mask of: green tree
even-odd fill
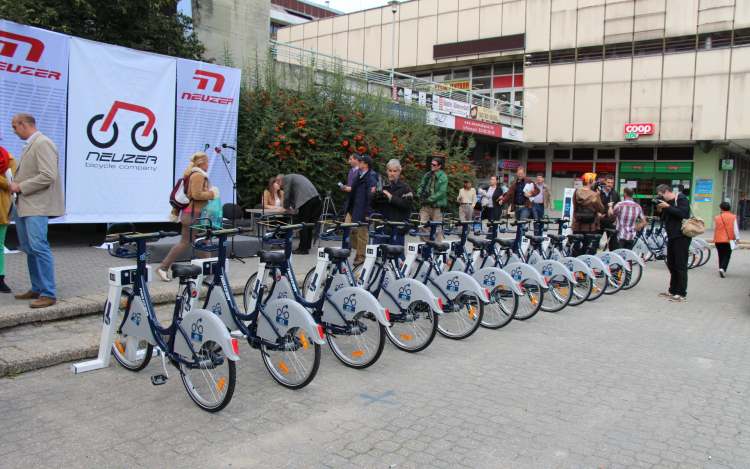
[[[192,29],[192,19],[176,12],[177,0],[0,0],[0,18],[91,40],[172,56],[198,60],[202,60],[205,47],[197,38]]]
[[[246,84],[242,93],[238,126],[238,142],[240,150],[259,160],[276,167],[277,171],[267,169],[251,159],[237,157],[238,187],[244,206],[252,207],[259,203],[269,178],[277,173],[299,173],[309,178],[321,195],[330,190],[337,206],[342,208],[346,193],[337,188],[337,182],[345,182],[349,168],[347,162],[348,154],[354,150],[373,157],[377,173],[385,174],[385,166],[392,157],[398,159],[403,166],[402,179],[415,190],[428,167],[425,160],[432,156],[445,156],[449,184],[448,195],[449,209],[455,211],[458,191],[466,177],[474,179],[467,148],[461,145],[461,134],[446,135],[442,129],[426,124],[426,108],[394,103],[387,88],[379,88],[351,78],[340,69],[324,71],[291,66],[282,62],[260,59],[252,70],[245,70]]]

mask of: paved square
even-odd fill
[[[663,262],[648,263],[641,283],[632,289],[553,314],[541,312],[529,321],[516,321],[497,331],[481,329],[468,340],[454,341],[438,336],[428,350],[415,354],[402,353],[388,343],[379,362],[362,372],[344,367],[325,346],[320,371],[311,385],[299,391],[288,391],[271,380],[257,351],[241,343],[237,390],[227,409],[219,414],[204,413],[190,401],[174,368],[166,386],[152,387],[149,377],[161,371],[156,359],[141,373],[129,373],[114,362],[108,369],[73,376],[67,364],[0,380],[0,467],[73,467],[148,467],[171,468],[329,467],[406,468],[416,467],[587,468],[651,467],[750,468],[750,346],[750,318],[747,280],[750,276],[750,251],[735,252],[726,280],[719,278],[714,257],[706,266],[690,271],[688,303],[677,304],[656,296],[667,284],[668,273]]]

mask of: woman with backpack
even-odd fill
[[[573,197],[574,211],[574,215],[571,227],[574,234],[592,234],[597,232],[600,227],[600,214],[604,209],[597,190],[593,190],[592,186],[596,179],[596,173],[585,173],[583,176],[583,187],[575,190]],[[574,256],[584,254],[588,254],[589,246],[589,241],[584,238],[580,252],[574,253]]]
[[[721,278],[725,278],[726,273],[733,249],[732,244],[736,245],[736,241],[739,240],[739,228],[737,222],[737,217],[730,212],[730,204],[723,201],[720,205],[721,214],[715,217],[715,229],[713,241],[717,250],[719,265],[719,274]]]
[[[181,239],[170,251],[156,272],[161,279],[168,282],[172,280],[169,271],[171,265],[185,250],[189,248],[197,233],[193,231],[192,240],[190,233],[190,226],[195,218],[200,218],[203,210],[209,200],[219,197],[219,190],[215,187],[211,187],[207,172],[209,165],[208,156],[203,152],[197,152],[191,158],[191,162],[183,175],[183,181],[184,192],[189,202],[182,210],[174,208],[169,217],[172,222],[178,222],[178,217],[182,224]],[[210,253],[203,251],[199,251],[200,258],[210,258]]]

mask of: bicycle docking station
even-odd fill
[[[100,341],[98,356],[96,359],[78,363],[71,365],[71,371],[76,374],[108,367],[109,365],[115,332],[120,325],[109,319],[118,315],[112,313],[113,308],[119,308],[119,304],[123,291],[130,294],[136,273],[137,266],[133,266],[109,268],[108,273],[110,287],[107,301],[104,309],[102,333]],[[152,268],[147,265],[146,278],[147,283],[150,283],[152,276]]]

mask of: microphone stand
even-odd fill
[[[278,168],[272,166],[239,150],[234,146],[228,145],[224,142],[221,147],[231,149],[243,156],[244,156],[272,170],[276,171],[276,174],[278,174]],[[261,217],[265,216],[265,208],[264,197],[262,194],[261,207]],[[260,231],[258,231],[258,235],[260,239]],[[219,150],[218,152],[220,155],[221,153]],[[235,187],[235,193],[236,191],[236,184]],[[221,155],[223,160],[223,155]],[[231,173],[230,178],[231,180]],[[226,160],[225,163],[226,166]]]
[[[241,198],[237,192],[236,180],[232,176],[231,171],[229,165],[232,162],[222,154],[220,148],[216,147],[215,150],[220,156],[225,167],[229,177],[232,183],[233,203],[232,201],[233,206],[237,206],[235,198]],[[234,249],[234,240],[235,236],[232,236],[232,240],[230,253],[227,259],[234,259],[239,261],[244,264],[246,263],[242,258],[236,255]],[[233,213],[232,222],[232,228],[235,229],[236,219]]]

